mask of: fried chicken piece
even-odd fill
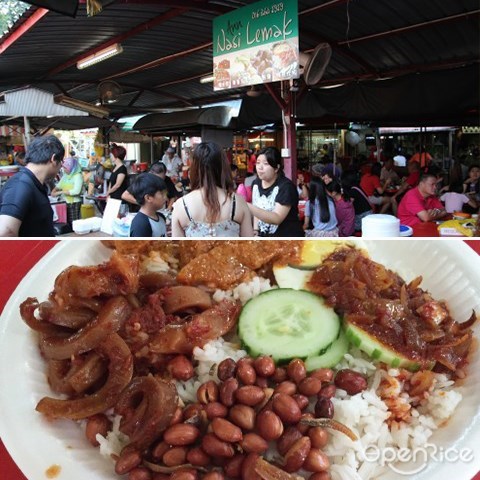
[[[177,277],[179,283],[190,285],[204,285],[210,288],[228,289],[250,279],[256,271],[268,263],[272,263],[277,259],[287,264],[294,258],[298,257],[300,248],[300,241],[287,241],[245,240],[243,241],[224,241],[215,246],[205,253],[198,255],[181,269]]]

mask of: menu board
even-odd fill
[[[216,18],[213,23],[213,60],[214,90],[221,90],[277,81],[299,78],[298,0],[271,1],[264,0],[238,9]]]

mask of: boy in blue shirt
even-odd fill
[[[167,188],[164,180],[155,175],[147,173],[143,173],[138,175],[130,187],[130,192],[135,198],[136,202],[140,205],[140,209],[133,219],[130,230],[130,237],[166,237],[166,225],[164,216],[156,211],[163,208],[167,199]]]

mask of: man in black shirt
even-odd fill
[[[53,221],[53,211],[50,205],[46,184],[48,180],[55,178],[61,167],[65,152],[63,144],[53,135],[36,138],[28,147],[26,157],[26,166],[22,169],[8,181],[0,193],[0,237],[7,237],[51,237],[55,236]]]

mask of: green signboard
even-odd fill
[[[213,23],[213,59],[214,89],[219,90],[270,82],[291,79],[299,77],[298,16],[298,7],[297,0],[270,1],[264,0],[236,10],[215,19]]]

